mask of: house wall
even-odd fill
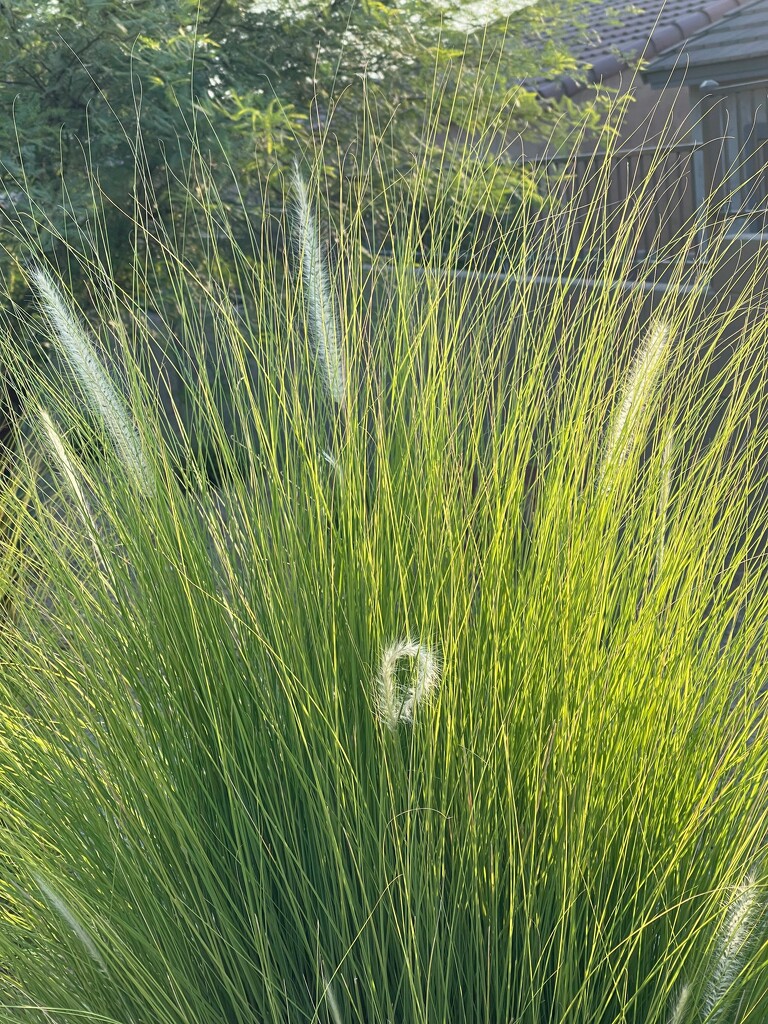
[[[661,142],[669,144],[692,140],[693,117],[688,91],[685,87],[676,86],[661,90],[655,89],[643,82],[637,73],[627,70],[604,81],[601,85],[615,92],[618,98],[630,95],[615,148],[632,149],[654,146]],[[539,159],[554,155],[552,149],[545,143],[523,139],[511,149],[512,155],[529,159]],[[573,102],[579,107],[592,99],[594,94],[591,89],[585,89],[573,96]],[[594,137],[585,138],[579,148],[579,152],[592,152],[598,140]]]
[[[632,99],[626,111],[619,138],[620,148],[639,148],[660,143],[668,144],[691,140],[692,120],[690,99],[687,88],[673,87],[663,90],[654,89],[641,81],[637,75],[632,76],[626,71],[623,76],[619,75],[604,84],[616,89],[619,96],[631,95]]]

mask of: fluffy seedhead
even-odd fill
[[[379,719],[393,731],[399,723],[412,723],[417,706],[426,705],[436,690],[440,680],[440,666],[438,657],[432,650],[417,641],[400,639],[384,648],[376,684],[376,709]],[[410,686],[404,687],[397,685],[397,664],[404,659],[415,659],[415,669]]]
[[[333,477],[340,490],[344,485],[344,474],[342,462],[330,451],[326,449],[321,451],[321,456],[330,468]]]
[[[618,467],[625,462],[629,454],[640,418],[652,397],[668,354],[672,335],[671,325],[664,320],[655,320],[650,324],[633,364],[622,392],[621,400],[610,425],[606,441],[601,473],[603,479],[610,469]]]
[[[57,468],[63,477],[80,511],[88,533],[97,561],[100,561],[98,534],[95,521],[92,515],[82,488],[78,474],[67,450],[63,439],[57,430],[49,414],[44,409],[39,409],[38,414],[43,437],[47,448]]]
[[[324,967],[321,964],[321,974],[324,987],[324,996],[333,1024],[343,1024],[343,1018],[335,992],[332,980],[327,977]]]
[[[76,472],[66,448],[62,437],[56,429],[50,416],[47,411],[40,409],[38,413],[43,436],[49,452],[59,471],[66,481],[74,498],[81,508],[87,509],[85,497]]]
[[[744,967],[754,947],[758,925],[764,909],[758,897],[755,873],[750,873],[743,882],[734,892],[716,942],[713,964],[703,995],[703,1012],[706,1020],[714,1022],[721,1018],[725,999]]]
[[[83,392],[92,409],[103,423],[124,466],[145,493],[151,493],[154,488],[153,477],[134,425],[124,405],[101,363],[77,317],[72,313],[58,289],[46,272],[39,268],[32,271],[31,277],[38,292],[41,305],[53,330],[54,339],[80,382]]]
[[[36,874],[34,879],[47,904],[63,919],[72,932],[80,942],[90,957],[99,967],[102,971],[106,971],[106,966],[92,938],[64,900],[41,876]]]
[[[691,991],[689,984],[684,984],[680,989],[671,1015],[669,1019],[669,1024],[682,1024],[687,1010],[690,1004]]]
[[[295,230],[298,250],[302,268],[304,292],[310,336],[316,357],[321,365],[328,394],[337,405],[342,405],[345,392],[345,367],[340,343],[337,313],[331,294],[328,274],[317,225],[311,207],[307,187],[299,171],[295,168],[292,183],[295,211]]]

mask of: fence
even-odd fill
[[[696,154],[704,147],[696,143],[622,150],[607,154],[599,152],[536,160],[527,163],[528,169],[535,175],[552,211],[564,210],[555,241],[557,255],[590,261],[598,251],[605,251],[605,237],[613,239],[630,259],[639,263],[662,262],[679,258],[682,250],[686,256],[695,256],[696,240],[694,230],[701,206],[697,179]],[[628,203],[643,206],[639,219],[636,211],[628,212]]]

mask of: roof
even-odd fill
[[[673,47],[650,64],[643,77],[652,85],[660,86],[684,81],[688,84],[700,84],[707,79],[713,79],[722,84],[768,78],[768,0],[751,0],[715,24],[705,28],[680,44]]]
[[[639,59],[650,60],[718,23],[729,14],[749,4],[752,0],[638,0],[634,3],[623,0],[597,0],[580,8],[580,25],[565,39],[571,51],[588,70],[582,82],[567,78],[554,82],[537,83],[537,90],[543,97],[571,96],[590,84],[602,81],[637,63]]]

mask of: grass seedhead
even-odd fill
[[[622,390],[621,398],[608,430],[602,467],[601,477],[605,479],[622,467],[637,439],[638,430],[652,400],[669,353],[672,337],[672,325],[662,320],[655,320],[648,328]]]
[[[378,718],[392,731],[401,723],[412,724],[417,707],[425,707],[435,693],[440,682],[440,665],[436,654],[425,645],[414,640],[397,640],[383,650],[376,686],[376,707]],[[405,659],[415,661],[415,672],[410,685],[403,687],[398,684],[397,675],[398,664]]]
[[[712,966],[704,990],[702,1006],[704,1019],[712,1024],[722,1019],[729,998],[760,937],[764,906],[758,895],[757,878],[751,873],[732,894],[723,923],[717,937]]]
[[[68,307],[63,295],[45,270],[38,268],[30,273],[42,307],[51,326],[54,339],[79,381],[83,392],[91,408],[100,420],[113,442],[125,470],[145,493],[152,493],[154,486],[153,475],[136,430],[125,405],[101,363],[85,331],[74,314]]]
[[[316,358],[320,366],[327,394],[336,405],[343,405],[346,387],[346,375],[340,336],[337,309],[331,293],[327,264],[306,183],[296,165],[292,181],[292,188],[295,207],[295,233],[302,272],[302,284],[309,332]]]

